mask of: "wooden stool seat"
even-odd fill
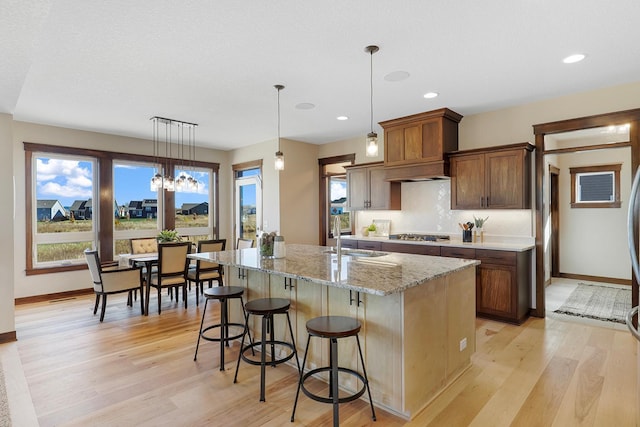
[[[237,286],[220,286],[209,288],[204,290],[205,297],[215,299],[236,298],[241,296],[244,292],[244,288]]]
[[[372,413],[372,420],[376,420],[375,411],[373,405],[364,361],[358,334],[361,328],[361,324],[357,319],[343,316],[324,316],[311,319],[306,323],[308,338],[306,346],[291,418],[293,423],[300,390],[308,397],[316,401],[333,405],[333,427],[339,426],[339,404],[349,402],[359,398],[367,391]],[[304,370],[309,350],[309,346],[312,336],[320,338],[326,338],[330,340],[330,351],[329,366],[318,367],[305,373]],[[356,337],[359,358],[362,368],[362,374],[355,370],[338,366],[338,338]],[[328,397],[314,393],[306,388],[305,381],[312,376],[324,372],[329,373],[329,392]],[[362,382],[362,386],[354,393],[339,398],[338,373],[348,374],[356,377]]]
[[[194,356],[194,361],[197,361],[197,355],[201,338],[208,341],[220,342],[220,370],[224,371],[224,346],[229,347],[229,341],[244,337],[246,330],[246,324],[229,322],[228,315],[228,299],[239,299],[243,310],[243,317],[246,316],[245,306],[242,297],[245,288],[237,286],[219,286],[206,289],[203,294],[206,298],[200,328],[198,339]],[[221,308],[220,323],[203,328],[205,316],[208,304],[210,300],[219,300],[221,304]],[[230,337],[229,330],[229,326],[242,328],[242,332],[236,334]],[[207,335],[207,331],[219,328],[220,332],[218,336]],[[249,339],[251,343],[251,335]]]
[[[353,336],[358,334],[361,328],[361,323],[356,319],[344,316],[324,316],[311,319],[307,322],[306,327],[309,334],[323,338],[341,338]]]
[[[244,307],[246,312],[245,317],[245,331],[243,335],[234,378],[234,383],[237,383],[237,377],[241,360],[253,365],[259,365],[261,369],[260,392],[260,401],[265,401],[265,367],[268,363],[274,367],[295,357],[297,368],[300,372],[300,366],[298,358],[292,326],[289,314],[290,300],[282,298],[263,298],[247,302]],[[262,322],[261,337],[260,341],[252,342],[245,346],[244,343],[244,335],[249,333],[249,315],[262,316]],[[285,314],[287,319],[287,323],[292,342],[288,342],[281,340],[276,340],[274,336],[274,321],[273,317],[277,314]],[[260,360],[254,360],[249,358],[245,353],[250,350],[255,355],[254,349],[259,349],[261,353]],[[287,348],[291,351],[283,357],[276,357],[276,346],[283,348]],[[269,347],[271,354],[267,362],[267,348]],[[250,334],[249,338],[251,342]]]
[[[250,301],[245,304],[245,310],[249,313],[255,315],[269,315],[273,314],[284,313],[288,311],[290,307],[290,301],[283,298],[263,298]]]

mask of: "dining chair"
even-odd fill
[[[176,300],[178,300],[178,294],[177,290],[181,287],[183,291],[184,306],[187,307],[187,273],[189,262],[188,255],[191,243],[189,242],[168,242],[158,244],[158,265],[157,272],[151,274],[150,282],[147,286],[147,309],[148,311],[150,287],[156,287],[158,295],[158,314],[161,314],[161,288],[176,288]]]
[[[223,267],[219,263],[197,260],[195,266],[189,267],[187,278],[190,283],[195,281],[196,301],[196,305],[199,305],[199,294],[203,293],[204,282],[207,281],[210,289],[214,280],[218,282],[218,286],[223,286]],[[200,240],[197,244],[197,253],[224,251],[226,246],[226,239],[218,239],[214,240]]]
[[[102,298],[102,304],[100,322],[104,320],[108,295],[127,292],[129,293],[127,301],[127,306],[132,306],[132,291],[140,290],[141,296],[143,295],[143,285],[141,268],[131,267],[124,268],[116,266],[102,268],[97,250],[86,250],[84,253],[93,282],[93,286],[96,297],[94,309],[94,316]],[[144,299],[142,296],[140,300],[142,314],[144,314]]]
[[[237,240],[236,249],[254,248],[255,241],[253,239],[249,239],[239,238]]]
[[[133,254],[154,253],[158,253],[158,245],[157,240],[154,236],[149,238],[134,238],[130,239],[131,253]]]

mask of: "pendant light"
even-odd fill
[[[284,169],[284,154],[280,150],[280,91],[285,87],[282,85],[273,85],[277,90],[277,136],[278,150],[275,154],[275,170],[279,171]]]
[[[366,157],[378,157],[378,148],[377,135],[374,131],[373,122],[373,64],[372,60],[373,54],[379,50],[379,46],[371,45],[365,48],[365,52],[370,53],[370,121],[370,125],[371,131],[367,134],[366,143]]]
[[[151,178],[150,185],[150,190],[155,192],[162,188],[162,184],[163,178],[161,173],[161,167],[158,167],[158,155],[159,157],[158,149],[159,151],[158,142],[158,117],[151,117],[153,128],[152,127],[153,141],[153,155],[155,164],[156,174]]]

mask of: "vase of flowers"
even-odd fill
[[[268,233],[263,231],[258,237],[258,247],[262,258],[272,258],[274,255],[274,244],[277,233],[273,232]]]

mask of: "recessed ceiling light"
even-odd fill
[[[338,115],[337,120],[342,121],[348,120],[349,119],[348,116],[339,116]]]
[[[569,64],[579,62],[585,59],[586,55],[584,54],[574,54],[564,58],[563,61],[565,64]]]
[[[424,94],[424,98],[430,99],[433,98],[437,97],[439,94],[436,92],[428,92]]]
[[[300,103],[295,106],[295,108],[302,110],[309,110],[315,108],[315,105],[311,103]]]
[[[410,75],[408,72],[404,71],[394,71],[384,76],[385,81],[390,81],[394,82],[401,81],[407,79]]]

